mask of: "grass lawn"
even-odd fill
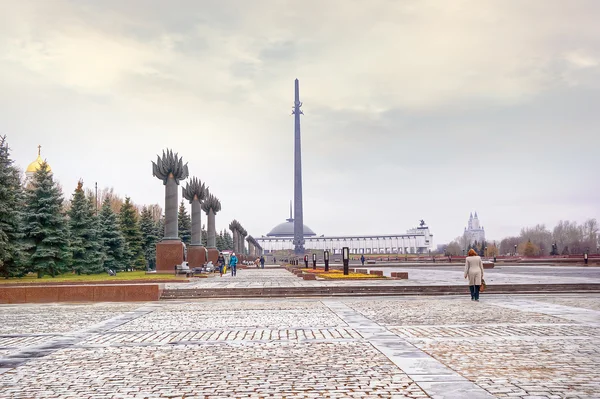
[[[30,274],[22,278],[10,278],[8,279],[0,278],[0,284],[21,283],[45,283],[68,282],[97,281],[113,281],[117,280],[121,281],[138,280],[147,280],[151,282],[153,280],[163,280],[167,279],[171,280],[186,280],[181,277],[169,274],[146,274],[145,271],[134,271],[132,272],[120,272],[115,276],[110,276],[106,273],[87,275],[79,275],[68,273],[53,278],[49,276],[44,276],[40,279],[38,279],[36,274]]]

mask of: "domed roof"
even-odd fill
[[[38,146],[38,156],[36,160],[29,164],[26,170],[26,173],[34,173],[41,168],[41,166],[44,161],[41,157],[41,146]],[[51,167],[48,163],[48,171],[51,171]]]
[[[267,237],[294,237],[294,223],[292,219],[287,219],[287,221],[277,225],[267,234]],[[303,225],[304,236],[317,236],[307,225]]]

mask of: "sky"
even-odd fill
[[[260,237],[288,217],[293,188],[294,78],[301,80],[304,222],[319,235],[395,234],[404,232],[424,219],[434,235],[434,244],[445,243],[462,234],[470,212],[477,212],[490,240],[517,234],[521,227],[543,223],[552,228],[561,218],[581,222],[590,217],[600,218],[600,63],[600,2],[593,0],[306,0],[301,2],[282,0],[77,0],[0,0],[0,134],[7,134],[16,164],[24,169],[36,158],[38,143],[69,198],[80,177],[86,186],[112,187],[138,204],[164,203],[164,185],[152,175],[151,161],[166,148],[171,148],[187,161],[191,176],[199,177],[222,202],[222,210],[217,216],[217,229],[224,229],[235,217],[253,237]]]

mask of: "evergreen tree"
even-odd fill
[[[231,234],[228,230],[224,230],[224,239],[225,245],[227,250],[233,250],[233,238]]]
[[[156,244],[159,240],[157,236],[156,225],[152,217],[152,213],[148,208],[144,206],[141,214],[140,223],[140,228],[142,236],[142,248],[147,265],[154,264],[156,256]]]
[[[117,216],[112,209],[111,204],[111,199],[107,196],[104,200],[98,219],[99,240],[103,247],[104,259],[103,267],[117,272],[125,269],[125,242],[120,230]]]
[[[145,260],[142,248],[142,239],[139,224],[137,211],[131,202],[129,197],[126,197],[119,214],[120,227],[125,243],[125,255],[124,257],[126,270],[132,270],[134,269],[141,270],[145,269]]]
[[[0,276],[7,278],[16,276],[20,277],[26,274],[23,264],[23,260],[21,255],[22,245],[21,216],[19,210],[22,197],[22,192],[19,175],[19,171],[13,166],[13,161],[10,157],[10,150],[6,141],[6,135],[0,138]]]
[[[46,273],[53,277],[67,271],[70,265],[70,251],[68,237],[68,224],[62,208],[63,198],[59,187],[54,181],[51,173],[48,169],[48,165],[44,161],[39,170],[35,172],[31,188],[27,190],[25,197],[25,207],[23,219],[23,229],[25,244],[26,263],[30,270],[37,273],[39,279]]]
[[[104,259],[102,247],[98,237],[98,230],[97,219],[94,214],[94,209],[92,204],[88,198],[86,198],[83,188],[83,182],[80,180],[73,195],[69,212],[70,243],[72,255],[72,268],[78,275],[83,274],[94,274],[102,272]]]
[[[203,224],[201,231],[201,240],[202,246],[207,247],[208,235],[204,225]]]
[[[182,200],[179,207],[178,216],[178,234],[184,244],[189,245],[191,241],[191,219],[187,211],[183,200]]]
[[[155,221],[155,234],[156,236],[158,241],[161,241],[164,237],[164,215],[162,215],[156,223]]]
[[[219,233],[216,237],[216,245],[218,250],[221,251],[227,249],[225,243],[224,237],[223,236],[223,232],[219,232]]]

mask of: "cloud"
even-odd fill
[[[239,218],[256,237],[287,217],[288,201],[292,195],[293,78],[300,78],[304,115],[302,119],[306,221],[318,234],[398,233],[425,217],[439,240],[449,240],[460,233],[468,213],[477,207],[489,233],[498,238],[511,233],[514,225],[560,218],[597,217],[595,173],[600,165],[594,151],[598,144],[600,32],[595,19],[600,7],[596,1],[535,0],[524,2],[465,0],[442,2],[436,0],[308,1],[300,3],[288,1],[179,0],[85,1],[51,0],[6,2],[0,20],[0,96],[3,124],[20,163],[28,164],[37,143],[41,143],[64,187],[74,186],[79,176],[88,181],[103,181],[140,203],[161,202],[163,193],[149,173],[149,160],[166,146],[174,148],[190,161],[191,171],[207,182],[223,200],[222,220]],[[583,185],[589,186],[588,194],[573,199],[564,193],[575,192]]]

